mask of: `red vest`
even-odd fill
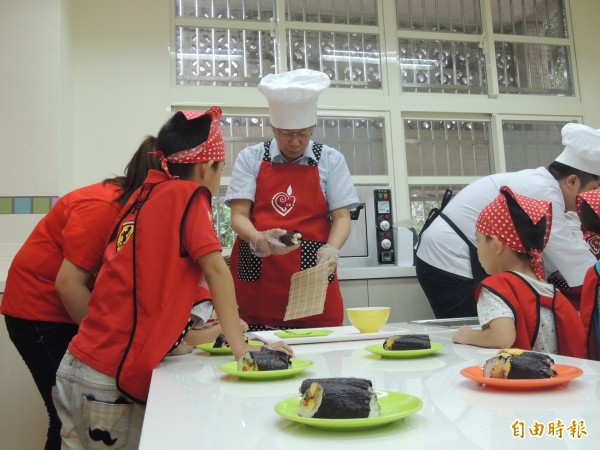
[[[116,379],[118,389],[138,402],[145,402],[148,395],[152,371],[167,353],[180,336],[188,321],[191,309],[196,297],[201,272],[199,267],[184,251],[181,243],[182,227],[191,202],[198,195],[206,196],[210,206],[210,191],[196,183],[182,180],[168,181],[162,172],[151,171],[143,187],[135,193],[124,209],[124,214],[113,234],[89,304],[89,314],[82,322],[78,333],[69,346],[71,353],[91,367]],[[172,235],[168,236],[166,230],[170,230]]]
[[[600,360],[600,355],[598,351],[600,347],[597,342],[599,313],[598,308],[600,282],[600,262],[594,265],[587,271],[582,288],[580,311],[580,316],[584,327],[588,353],[588,359]]]
[[[303,241],[299,249],[285,255],[273,255],[263,258],[251,255],[248,242],[237,238],[232,251],[231,263],[240,315],[249,324],[276,327],[310,327],[343,325],[343,303],[336,272],[330,278],[324,312],[319,315],[288,321],[283,321],[288,300],[292,274],[316,265],[316,254],[318,249],[327,242],[331,227],[328,217],[329,209],[320,184],[318,165],[323,145],[314,142],[313,148],[317,161],[311,160],[309,165],[289,164],[272,164],[269,151],[270,142],[265,142],[265,152],[257,178],[255,199],[250,218],[258,231],[279,228],[302,233]]]
[[[499,296],[512,310],[515,318],[516,336],[514,347],[526,350],[531,350],[537,337],[540,325],[540,308],[543,306],[551,309],[554,315],[559,348],[558,352],[562,355],[582,358],[586,357],[584,332],[582,324],[577,312],[568,300],[559,292],[555,290],[554,298],[541,296],[528,282],[517,274],[510,272],[503,272],[486,278],[478,287],[475,294],[477,300],[482,286]]]

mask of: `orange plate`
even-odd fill
[[[462,369],[460,373],[465,377],[483,384],[489,387],[512,390],[518,390],[541,389],[559,386],[566,386],[573,379],[582,375],[583,369],[568,365],[554,364],[554,369],[557,373],[556,377],[541,379],[505,379],[487,378],[483,377],[483,365],[476,366],[472,366]]]

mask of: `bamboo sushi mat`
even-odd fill
[[[328,262],[316,266],[296,273],[292,275],[288,303],[284,317],[284,321],[321,314],[324,310],[324,306],[328,284],[329,269],[336,266],[336,262]]]

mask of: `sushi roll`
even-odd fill
[[[383,344],[384,350],[391,350],[395,351],[402,350],[410,350],[429,349],[431,348],[431,344],[429,336],[425,334],[407,334],[405,335],[398,335],[392,336],[386,339]]]
[[[381,412],[381,408],[379,404],[375,393],[366,389],[339,382],[323,382],[313,381],[303,395],[300,401],[298,413],[300,417],[316,418],[337,419],[371,418],[380,416]]]
[[[302,383],[299,390],[300,394],[304,394],[313,382],[324,383],[333,383],[344,384],[356,387],[373,392],[372,383],[370,380],[361,378],[349,377],[345,378],[342,377],[338,378],[313,378],[305,379]]]
[[[551,378],[555,376],[556,372],[553,368],[554,360],[547,355],[531,351],[526,351],[519,349],[502,349],[496,356],[487,360],[484,366],[483,372],[483,376],[487,378],[514,379],[534,379]]]
[[[238,371],[262,371],[283,370],[291,368],[291,356],[281,351],[280,351],[262,347],[260,351],[250,351],[243,354],[238,361],[237,367]]]
[[[294,232],[289,232],[279,237],[280,241],[286,245],[289,246],[295,245],[301,243],[302,239],[302,234],[297,231],[292,231]]]
[[[213,348],[229,348],[230,346],[224,334],[220,334],[215,340],[214,345],[213,343]],[[248,341],[248,337],[244,335],[244,339],[247,344]]]

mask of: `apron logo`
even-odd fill
[[[275,194],[272,199],[272,205],[276,212],[285,217],[291,210],[294,207],[296,199],[292,194],[292,190],[291,185],[287,187],[287,192],[280,192]]]
[[[134,222],[126,222],[122,224],[120,232],[119,232],[116,244],[116,251],[120,251],[121,249],[126,243],[133,234],[134,230]]]

